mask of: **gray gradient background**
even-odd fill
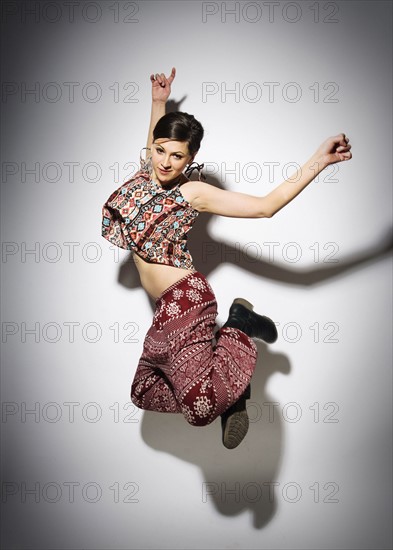
[[[338,23],[322,22],[332,8],[320,1],[320,22],[313,22],[312,2],[298,2],[303,14],[297,23],[288,23],[282,16],[283,1],[271,23],[262,2],[262,18],[256,23],[215,15],[202,22],[202,2],[139,2],[136,24],[121,21],[128,11],[120,4],[121,20],[114,24],[111,2],[101,2],[102,18],[95,23],[85,20],[78,4],[71,24],[64,3],[58,2],[60,21],[20,21],[21,3],[9,2],[18,13],[2,19],[2,81],[18,84],[58,82],[65,95],[64,82],[80,82],[74,102],[25,99],[17,93],[2,102],[2,162],[31,165],[57,162],[62,169],[58,181],[49,181],[55,173],[22,179],[20,171],[1,180],[2,275],[2,482],[2,547],[13,549],[259,548],[374,549],[391,548],[391,380],[391,250],[388,245],[392,219],[391,2],[336,2]],[[197,268],[208,276],[217,296],[221,324],[234,297],[241,294],[279,323],[280,339],[273,345],[258,344],[259,356],[250,408],[253,420],[246,440],[234,452],[222,448],[219,420],[205,428],[192,428],[181,416],[142,412],[129,405],[129,389],[152,316],[152,303],[138,284],[127,251],[115,252],[101,236],[101,207],[111,192],[121,184],[146,141],[150,110],[150,72],[169,72],[173,64],[178,70],[171,97],[203,123],[206,133],[197,161],[233,167],[235,162],[280,162],[271,182],[266,172],[258,183],[218,173],[208,181],[229,189],[262,196],[282,181],[281,167],[288,162],[304,163],[325,138],[343,131],[351,138],[354,159],[340,165],[333,182],[324,175],[271,220],[249,220],[200,215],[189,242]],[[264,94],[258,103],[215,95],[202,100],[202,82],[257,84],[279,81],[278,94],[271,103]],[[325,82],[338,83],[337,103],[315,102],[309,88],[318,81],[323,98]],[[138,83],[137,102],[114,101],[109,86]],[[86,82],[97,82],[104,93],[96,103],[83,100],[80,91]],[[292,103],[281,98],[282,85],[297,81],[303,98]],[[295,242],[303,252],[298,262],[288,262],[281,253],[285,244]],[[84,177],[81,167],[95,161],[102,169],[96,182]],[[326,263],[326,243],[336,243],[338,263]],[[326,343],[329,322],[338,325],[337,343]],[[268,259],[266,242],[279,242],[273,262]],[[38,336],[22,336],[23,322],[30,328],[38,323]],[[251,255],[221,255],[236,244]],[[73,181],[68,177],[65,162],[79,162]],[[288,322],[302,329],[297,342],[295,332],[281,332]],[[37,503],[30,493],[23,502],[23,487],[38,488]],[[310,325],[320,325],[320,341],[315,343]],[[38,249],[38,257],[22,255],[22,247]],[[201,252],[207,243],[218,252],[205,258]],[[274,421],[269,421],[267,404],[276,402]],[[61,256],[51,263],[54,248],[44,246],[56,242]],[[65,323],[78,323],[71,342]],[[74,421],[69,421],[68,402],[76,403]],[[78,483],[71,503],[66,483]],[[66,243],[78,243],[71,262]],[[320,261],[313,261],[313,244],[320,246]],[[91,483],[101,488],[101,497],[95,502]],[[94,342],[95,331],[87,323],[101,327],[101,338]],[[205,482],[217,493],[203,498]],[[334,486],[338,489],[335,502],[326,502]],[[267,492],[269,482],[277,482],[270,501]],[[113,326],[120,324],[119,341],[115,341]],[[318,503],[310,486],[319,483]],[[294,402],[302,417],[292,423],[295,413]],[[135,327],[134,343],[125,341]],[[110,168],[119,162],[119,178]],[[56,342],[53,322],[61,328]],[[253,250],[263,250],[263,258],[253,256]],[[23,414],[36,406],[37,416]],[[319,423],[310,407],[319,408]],[[4,338],[12,325],[16,333]],[[239,487],[239,498],[229,491]]]

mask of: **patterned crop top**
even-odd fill
[[[153,181],[151,177],[151,157],[146,163],[141,157],[141,169],[129,180],[111,194],[102,209],[102,236],[113,244],[123,249],[132,250],[148,262],[174,266],[185,269],[194,269],[192,258],[187,245],[187,233],[191,228],[194,221],[199,214],[183,196],[180,191],[180,182],[173,187],[166,189]],[[184,181],[190,181],[183,175]]]

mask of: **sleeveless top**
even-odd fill
[[[180,190],[181,182],[170,188],[164,188],[153,181],[151,177],[152,168],[151,157],[146,162],[141,158],[141,168],[133,177],[112,193],[104,204],[102,210],[102,236],[113,244],[123,249],[132,250],[148,262],[174,266],[185,269],[194,269],[192,258],[187,245],[187,234],[199,213],[182,195]],[[185,179],[182,183],[189,180],[183,175]]]

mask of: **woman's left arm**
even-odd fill
[[[211,185],[200,182],[192,182],[188,184],[189,188],[194,187],[194,198],[191,205],[200,212],[208,212],[230,217],[255,218],[270,218],[290,202],[313,181],[322,170],[331,164],[352,159],[349,141],[343,133],[327,139],[304,165],[293,175],[278,186],[266,196],[261,197],[219,189]]]
[[[326,139],[310,159],[292,176],[277,187],[263,199],[263,207],[269,215],[266,217],[271,217],[285,206],[291,201],[306,187],[316,178],[319,173],[329,165],[339,162],[352,159],[351,146],[348,139],[343,133]]]

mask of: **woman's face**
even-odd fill
[[[160,183],[165,184],[178,177],[183,171],[187,164],[191,163],[195,155],[190,155],[187,142],[169,140],[165,138],[159,138],[152,143],[152,165],[155,174]]]

